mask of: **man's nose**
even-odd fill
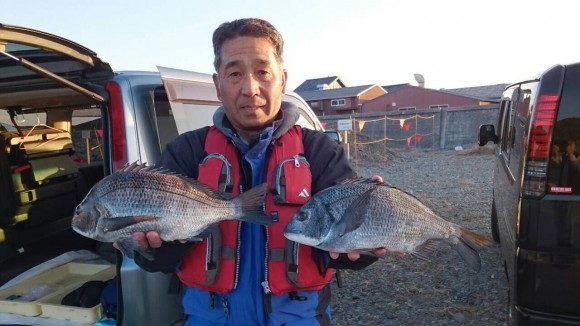
[[[242,94],[250,97],[259,94],[259,82],[254,75],[255,74],[246,74],[242,81]]]

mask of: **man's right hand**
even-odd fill
[[[162,245],[162,241],[157,231],[150,231],[146,232],[136,232],[131,235],[137,240],[139,247],[145,248],[149,247],[154,248],[158,248]],[[117,249],[119,249],[117,243],[114,241],[113,246]]]

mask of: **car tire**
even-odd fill
[[[493,240],[497,243],[501,242],[500,241],[499,229],[498,220],[495,204],[495,201],[492,201],[491,216],[491,231]]]

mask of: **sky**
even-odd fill
[[[580,1],[556,0],[546,1],[516,0],[381,0],[292,0],[288,1],[260,0],[225,1],[221,0],[100,0],[20,0],[16,1],[2,0],[0,7],[0,23],[28,27],[64,37],[93,50],[115,70],[156,70],[156,65],[208,73],[214,73],[211,35],[221,23],[239,18],[256,17],[268,20],[281,32],[285,41],[284,60],[289,77],[287,87],[292,90],[308,79],[337,76],[348,86],[375,84],[382,86],[404,83],[417,84],[413,74],[423,74],[426,87],[433,89],[471,87],[513,82],[532,77],[554,65],[580,61],[580,45],[575,36],[580,29]]]

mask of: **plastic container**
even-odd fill
[[[71,262],[54,268],[27,279],[9,288],[0,291],[0,312],[16,314],[27,316],[37,316],[88,323],[96,322],[101,318],[102,312],[100,304],[90,308],[60,305],[60,303],[65,296],[89,281],[94,280],[107,281],[115,276],[115,265],[77,263]]]

